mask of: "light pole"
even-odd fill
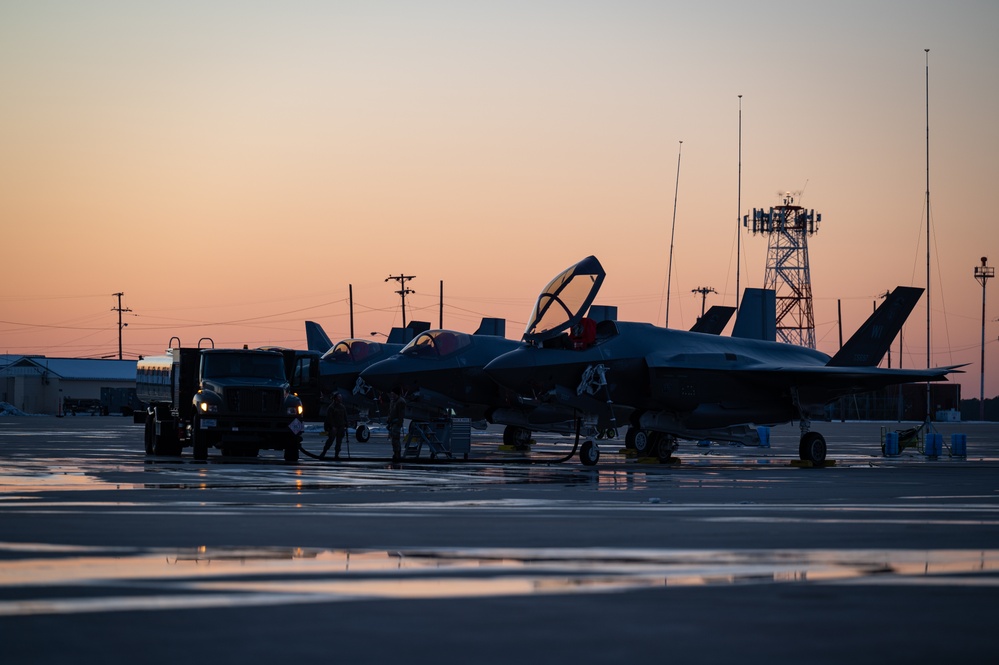
[[[980,391],[980,421],[984,421],[984,387],[985,365],[985,336],[986,314],[986,284],[989,279],[995,277],[995,271],[994,267],[987,266],[987,257],[981,257],[981,266],[976,266],[974,270],[974,278],[982,284],[982,322],[981,345],[981,368]]]

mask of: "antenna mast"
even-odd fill
[[[738,179],[737,202],[737,264],[736,287],[736,316],[738,317],[741,295],[740,287],[741,267],[741,177],[742,129],[742,96],[740,93],[739,98],[739,134],[738,157]]]
[[[743,222],[748,227],[752,222],[752,233],[768,235],[769,243],[764,288],[774,290],[776,300],[776,330],[779,341],[815,349],[815,331],[807,238],[818,231],[822,215],[796,204],[795,195],[789,192],[784,195],[783,204],[769,209],[753,209],[751,218],[747,215]]]
[[[926,360],[928,370],[931,366],[931,302],[930,298],[931,276],[930,243],[931,236],[930,227],[930,163],[929,158],[930,154],[929,131],[929,78],[928,55],[930,49],[925,49],[926,68],[926,100],[925,104],[926,108],[926,294],[927,316],[927,333],[926,337],[927,351]],[[931,384],[927,380],[926,387],[926,422],[929,423],[931,419]]]
[[[673,241],[675,233],[675,226],[680,168],[680,161],[682,154],[682,140],[679,141],[678,156],[674,202],[670,247],[668,269],[666,303],[665,322],[665,327],[669,328],[670,288],[671,290],[671,274],[673,251]]]

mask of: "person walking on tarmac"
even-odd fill
[[[347,413],[340,394],[334,392],[333,401],[328,408],[325,419],[325,428],[328,434],[320,459],[325,459],[326,454],[335,440],[334,459],[339,459],[342,441],[347,431]]]
[[[399,463],[401,459],[401,434],[404,420],[406,401],[401,395],[401,389],[397,386],[393,386],[389,394],[389,404],[387,421],[391,442],[393,454],[392,460],[393,464]]]

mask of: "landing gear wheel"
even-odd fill
[[[799,458],[803,461],[811,462],[816,465],[821,465],[825,462],[827,449],[824,437],[819,432],[807,432],[801,437],[799,447]]]
[[[660,462],[664,463],[672,461],[672,454],[677,448],[676,439],[672,436],[660,433],[657,437],[656,448],[657,457]]]
[[[370,431],[368,427],[363,424],[358,424],[355,430],[355,440],[360,443],[364,443],[368,441],[370,437]]]
[[[519,450],[523,450],[529,447],[531,439],[531,430],[519,426],[509,425],[504,429],[503,440],[505,445],[512,446]]]
[[[634,446],[638,457],[650,457],[653,453],[653,441],[649,431],[634,428],[629,430],[629,437],[633,431],[635,433],[632,437]]]
[[[579,455],[581,463],[585,466],[593,466],[597,464],[600,454],[597,446],[592,440],[587,440],[582,444]]]

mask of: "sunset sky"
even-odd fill
[[[406,317],[438,323],[439,283],[444,282],[444,326],[473,332],[482,316],[507,318],[507,337],[520,337],[537,292],[556,272],[593,253],[608,272],[598,303],[618,305],[620,319],[664,323],[668,260],[676,194],[669,326],[689,329],[701,310],[700,286],[715,288],[706,304],[736,304],[737,217],[792,192],[824,220],[809,244],[818,349],[831,354],[838,348],[837,301],[841,301],[845,338],[863,322],[880,294],[898,285],[926,286],[926,47],[929,51],[929,101],[932,365],[972,363],[959,378],[965,399],[979,396],[982,288],[972,275],[982,256],[999,266],[999,2],[975,2],[560,2],[113,1],[0,0],[0,238],[0,353],[33,353],[56,357],[117,356],[117,292],[123,292],[125,357],[162,352],[173,335],[189,346],[208,336],[218,345],[305,345],[304,319],[319,321],[334,340],[349,336],[348,285],[353,285],[356,337],[402,324],[397,286],[388,275],[413,275]],[[987,286],[986,397],[999,395],[999,280]],[[742,231],[741,287],[762,287],[768,239]],[[903,367],[926,366],[925,296],[905,327]],[[739,205],[739,94],[742,106],[742,185]]]

